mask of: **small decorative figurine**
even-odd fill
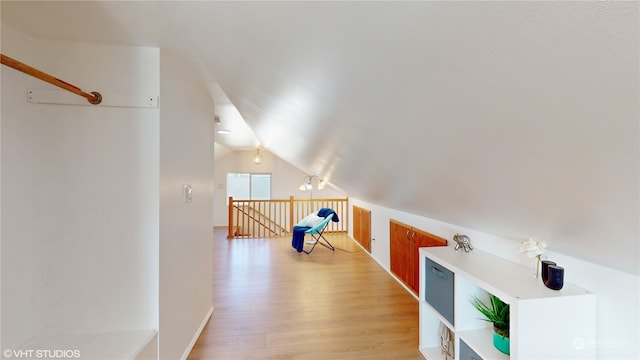
[[[474,249],[471,246],[469,237],[465,235],[455,234],[453,238],[453,239],[456,243],[455,249],[456,251],[460,249],[461,248],[463,248],[465,252],[468,252]]]

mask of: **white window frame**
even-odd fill
[[[241,200],[253,200],[253,179],[255,175],[269,175],[269,194],[268,199],[258,199],[261,200],[270,200],[272,193],[272,173],[265,173],[243,172],[227,172],[227,202],[230,195],[229,190],[230,189],[229,182],[230,177],[232,174],[249,175],[249,199],[238,199],[234,197],[234,199]]]

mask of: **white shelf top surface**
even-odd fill
[[[484,290],[497,296],[509,304],[517,300],[536,299],[593,294],[584,289],[569,283],[565,282],[563,288],[558,291],[547,288],[540,278],[534,278],[534,258],[529,268],[475,248],[472,252],[455,251],[453,247],[446,247],[438,247],[420,248],[420,254],[427,257],[452,271],[458,276],[462,276],[477,283]],[[571,271],[570,268],[564,271]]]

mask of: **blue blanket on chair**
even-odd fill
[[[330,215],[333,214],[332,221],[334,222],[338,222],[339,220],[338,216],[333,209],[329,208],[321,208],[318,212],[318,216],[321,217],[325,218]]]
[[[294,226],[293,232],[292,243],[292,247],[294,247],[297,251],[298,252],[302,252],[303,250],[304,243],[305,233],[307,230],[312,229],[310,227],[300,226]]]
[[[296,249],[298,253],[303,251],[304,244],[305,232],[312,228],[305,226],[294,226],[293,230],[292,241],[292,247]],[[335,222],[339,222],[339,218],[333,209],[327,208],[321,208],[318,212],[317,216],[325,218],[328,216],[333,214],[331,221]]]

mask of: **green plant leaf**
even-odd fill
[[[509,335],[510,314],[509,309],[509,305],[505,303],[496,296],[494,295],[490,295],[490,306],[484,303],[475,296],[471,302],[472,304],[485,318],[481,320],[491,322],[497,330],[496,332],[504,337],[508,337]]]

